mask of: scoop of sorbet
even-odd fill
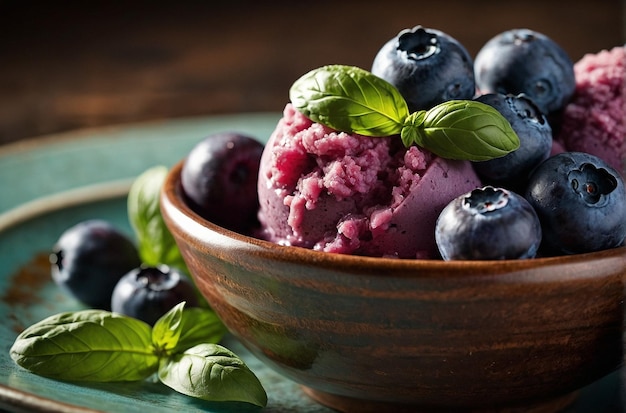
[[[259,217],[263,230],[262,238],[284,245],[298,246],[328,252],[383,257],[412,258],[438,258],[434,235],[437,217],[443,208],[455,197],[481,185],[469,162],[443,159],[415,146],[406,149],[398,137],[374,138],[334,131],[305,117],[288,104],[263,153],[259,174],[258,189],[260,205]]]
[[[601,158],[622,173],[626,175],[626,150],[624,141],[626,137],[626,46],[617,47],[594,54],[587,54],[574,65],[576,88],[573,98],[564,111],[559,132],[555,140],[561,143],[564,148],[570,151],[586,152]]]

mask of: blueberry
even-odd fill
[[[514,29],[500,33],[485,43],[476,55],[474,63],[476,84],[481,93],[525,94],[532,99],[542,112],[547,116],[562,109],[572,96],[575,88],[575,79],[572,61],[564,50],[558,44],[548,37],[535,31],[527,29]]]
[[[256,225],[259,204],[256,186],[261,156],[264,148],[260,142],[249,136],[229,132],[209,136],[194,146],[184,161],[181,174],[181,183],[184,194],[191,208],[202,217],[224,227],[241,232],[245,232]]]
[[[549,157],[552,147],[552,130],[546,118],[533,102],[524,95],[507,95],[493,93],[480,96],[474,99],[493,107],[501,113],[509,122],[520,139],[520,148],[502,157],[486,161],[473,163],[474,169],[484,181],[497,186],[503,186],[513,190],[525,187],[530,171],[540,163]]]
[[[132,270],[122,277],[116,285],[110,300],[112,311],[142,320],[152,325],[163,315],[180,302],[185,301],[187,307],[194,307],[198,306],[195,286],[189,277],[183,273],[171,267],[164,265],[157,266],[142,266]]]
[[[371,72],[395,86],[406,100],[410,111],[425,110],[445,101],[457,99],[471,99],[475,93],[475,85],[472,59],[463,45],[449,35],[438,30],[417,26],[411,29],[402,30],[398,35],[384,44],[378,52],[373,61]]]
[[[536,213],[530,205],[521,195],[503,188],[485,186],[455,198],[442,211],[436,223],[435,238],[441,256],[446,260],[463,260],[517,259],[534,258],[540,245],[542,236],[540,223]]]
[[[53,247],[50,256],[52,278],[60,287],[83,303],[93,308],[109,309],[112,292],[120,278],[129,271],[141,264],[137,249],[133,242],[110,223],[102,220],[87,220],[79,223],[65,230]]]
[[[580,152],[564,152],[549,158],[538,166],[531,174],[525,196],[538,213],[544,233],[544,248],[547,254],[572,254],[596,251],[616,247],[622,245],[626,236],[626,191],[623,180],[618,172],[596,156]]]

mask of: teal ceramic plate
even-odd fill
[[[81,305],[61,292],[52,282],[49,275],[48,252],[62,231],[77,222],[92,218],[106,218],[131,235],[126,213],[126,194],[133,179],[147,168],[156,165],[171,166],[184,157],[194,144],[207,135],[220,131],[235,130],[266,140],[280,115],[273,114],[250,114],[170,121],[77,132],[36,139],[0,147],[0,319],[0,410],[16,411],[75,412],[228,412],[257,410],[246,405],[203,402],[177,393],[158,383],[146,382],[126,384],[73,384],[48,379],[34,375],[16,366],[9,356],[9,349],[18,333],[25,327],[47,316],[62,311],[80,309]],[[226,338],[225,345],[241,356],[258,376],[268,392],[269,402],[265,412],[329,412],[306,397],[296,384],[265,367],[234,339]],[[620,371],[582,390],[578,400],[566,412],[614,412],[623,410],[620,400]]]

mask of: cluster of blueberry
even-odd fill
[[[558,124],[558,115],[573,94],[575,85],[573,64],[565,52],[548,37],[527,29],[512,30],[497,35],[480,50],[474,61],[459,42],[443,32],[418,26],[403,31],[384,45],[374,59],[371,72],[397,87],[412,111],[423,110],[449,100],[476,100],[494,107],[508,120],[520,139],[520,148],[503,157],[474,163],[474,168],[486,186],[458,197],[443,210],[437,223],[435,238],[443,259],[513,259],[547,255],[584,253],[621,246],[626,238],[626,190],[622,176],[600,158],[580,152],[552,153],[552,135]],[[88,221],[70,228],[61,236],[51,256],[55,281],[83,302],[93,307],[106,308],[152,323],[180,300],[195,306],[197,298],[192,282],[186,275],[168,267],[143,267],[133,243],[108,223],[100,221]],[[235,231],[248,232],[255,225],[258,208],[257,179],[263,145],[251,137],[232,132],[207,137],[191,150],[183,165],[181,179],[182,190],[190,206],[201,216]]]
[[[492,259],[533,257],[538,252],[548,255],[581,253],[621,246],[626,236],[626,193],[621,175],[600,158],[584,153],[567,152],[552,154],[552,136],[559,124],[559,114],[571,98],[575,89],[573,62],[559,45],[543,34],[527,29],[514,29],[496,35],[481,48],[473,61],[461,43],[443,32],[418,26],[412,29],[403,30],[381,48],[374,60],[372,71],[398,88],[412,110],[426,109],[436,104],[453,99],[473,99],[494,107],[508,120],[520,139],[520,148],[504,157],[474,163],[474,170],[488,186],[458,197],[441,214],[436,231],[436,241],[444,259]]]
[[[485,186],[458,197],[443,209],[437,222],[435,236],[438,247],[443,259],[509,259],[532,258],[539,254],[546,256],[592,252],[622,246],[626,237],[626,189],[619,173],[596,157],[582,152],[564,152],[553,156],[542,162],[531,172],[525,191],[521,195],[504,187]]]
[[[65,230],[53,247],[50,257],[53,279],[63,290],[90,307],[114,311],[152,324],[178,303],[185,301],[188,308],[199,305],[198,293],[190,277],[180,269],[165,265],[147,265],[143,263],[135,243],[109,222],[96,219],[81,222]],[[186,157],[182,174],[183,191],[190,206],[200,215],[222,226],[241,232],[247,231],[255,223],[258,206],[256,183],[263,146],[258,140],[236,133],[224,133],[211,136],[199,142]]]
[[[53,280],[65,291],[81,302],[93,308],[108,310],[142,320],[151,325],[174,306],[183,301],[190,307],[197,306],[198,302],[195,287],[189,277],[177,269],[165,265],[153,266],[143,265],[136,247],[133,241],[109,222],[95,219],[81,222],[65,230],[54,246],[50,257]]]
[[[513,259],[547,255],[575,254],[621,246],[626,236],[626,192],[621,175],[601,159],[588,154],[573,152],[553,154],[553,133],[558,127],[559,114],[574,94],[575,80],[572,61],[559,45],[543,34],[527,29],[515,29],[499,34],[486,43],[473,60],[462,44],[442,31],[417,26],[403,31],[383,45],[373,60],[371,72],[395,86],[405,99],[411,111],[425,110],[448,100],[475,100],[494,107],[508,120],[520,139],[520,148],[500,158],[473,163],[474,169],[486,186],[459,197],[442,212],[436,231],[436,240],[443,259]],[[182,187],[191,207],[202,216],[231,229],[244,232],[255,220],[258,203],[255,187],[262,146],[252,138],[234,133],[226,133],[203,140],[189,154],[182,170]]]

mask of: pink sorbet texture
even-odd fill
[[[312,121],[298,112],[291,104],[287,104],[282,117],[267,144],[261,162],[258,186],[260,206],[259,217],[263,230],[262,237],[278,244],[303,247],[328,252],[381,257],[412,258],[438,258],[434,235],[435,222],[440,212],[452,199],[481,185],[480,181],[469,162],[446,160],[415,146],[405,148],[398,136],[377,138],[339,132]]]
[[[576,89],[572,101],[565,107],[560,129],[556,138],[567,150],[585,152],[590,153],[603,159],[613,167],[624,174],[626,170],[626,156],[624,142],[626,135],[626,45],[602,51],[596,54],[588,54],[575,64]]]

